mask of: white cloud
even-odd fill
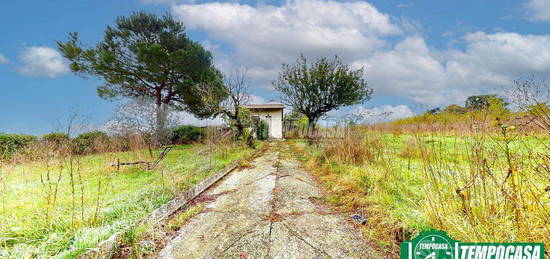
[[[439,105],[462,102],[469,95],[482,92],[499,92],[503,86],[508,86],[518,77],[533,74],[544,76],[550,75],[550,35],[523,35],[515,33],[501,33],[487,34],[483,32],[468,33],[464,38],[465,44],[465,50],[452,49],[440,50],[429,48],[423,38],[416,36],[408,37],[399,42],[392,48],[386,51],[376,53],[364,60],[358,60],[355,66],[367,66],[368,78],[376,93],[404,96],[416,102],[431,105]]]
[[[260,97],[262,96],[252,95],[253,94],[249,95],[249,103],[252,104],[264,104],[269,103],[264,99],[266,98]]]
[[[384,122],[393,121],[399,119],[413,116],[415,114],[408,106],[402,105],[393,106],[391,105],[383,105],[378,107],[370,108],[366,108],[362,106],[357,107],[348,113],[350,114],[363,119],[364,121],[369,123],[380,122]]]
[[[391,22],[390,16],[380,12],[373,6],[365,2],[342,2],[311,0],[287,1],[283,6],[262,5],[252,6],[243,4],[218,2],[199,4],[181,4],[173,7],[173,12],[188,28],[207,32],[211,39],[228,43],[235,49],[231,59],[248,67],[250,76],[265,83],[274,79],[283,62],[293,62],[301,52],[311,57],[339,55],[345,60],[351,60],[358,56],[363,56],[375,50],[383,47],[386,43],[379,38],[383,36],[402,34],[401,28]]]
[[[54,49],[49,47],[39,46],[33,47],[27,47],[24,52],[20,57],[22,64],[18,69],[19,72],[24,75],[38,77],[48,77],[53,78],[61,74],[68,72],[69,70],[66,64],[65,64],[61,55],[58,51]]]
[[[214,119],[200,119],[196,117],[192,114],[187,112],[181,111],[177,111],[179,112],[175,112],[172,116],[174,116],[174,120],[178,122],[178,125],[183,125],[204,126],[209,126],[220,125],[224,124],[223,118],[219,117],[218,117]]]
[[[4,64],[8,62],[8,60],[4,55],[0,54],[0,64]]]
[[[550,21],[550,0],[530,0],[526,3],[526,7],[529,11],[528,16],[528,20],[533,21],[541,21],[546,22]]]
[[[235,65],[248,68],[248,74],[254,81],[254,86],[269,87],[281,68],[281,63],[294,62],[299,54],[303,53],[311,59],[323,56],[339,55],[342,61],[357,67],[366,66],[367,81],[375,90],[375,94],[404,97],[414,102],[431,106],[455,103],[459,104],[468,96],[474,94],[499,92],[502,86],[509,86],[515,78],[531,74],[550,76],[550,35],[528,35],[506,32],[488,34],[484,32],[467,33],[460,41],[461,48],[438,49],[428,45],[423,37],[414,28],[422,26],[402,20],[393,19],[366,2],[344,2],[313,0],[288,0],[280,6],[261,4],[254,6],[244,4],[212,2],[201,4],[188,4],[174,5],[172,11],[189,29],[206,32],[209,38],[208,45],[216,57],[216,64],[224,70]]]
[[[461,53],[452,57],[463,62],[479,66],[473,68],[501,74],[524,73],[528,73],[532,72],[537,73],[544,72],[550,70],[550,35],[539,36],[537,35],[522,35],[515,33],[503,33],[487,34],[483,32],[468,33],[464,39],[468,42],[466,53]]]
[[[369,84],[375,89],[375,93],[380,94],[408,96],[417,102],[439,103],[443,101],[446,97],[440,96],[441,90],[445,91],[445,73],[445,69],[441,62],[435,59],[432,52],[421,37],[409,37],[397,43],[391,50],[375,53],[366,60],[357,62],[355,66],[365,66],[367,70]]]

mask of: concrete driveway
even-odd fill
[[[373,250],[369,248],[356,227],[349,220],[349,216],[336,214],[328,205],[323,204],[323,193],[312,177],[301,168],[298,161],[288,158],[282,158],[279,149],[288,147],[281,144],[276,145],[254,160],[250,168],[235,170],[197,199],[206,202],[205,210],[194,217],[180,229],[178,234],[159,254],[159,258],[377,258]]]

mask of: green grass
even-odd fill
[[[295,152],[304,154],[307,159],[304,164],[316,173],[329,192],[328,201],[346,210],[359,211],[368,217],[370,225],[364,229],[367,236],[376,241],[384,248],[395,253],[401,240],[413,238],[419,231],[433,228],[448,231],[453,238],[467,242],[542,242],[550,246],[550,192],[544,191],[550,184],[550,173],[542,167],[547,167],[549,162],[544,159],[548,152],[549,137],[513,133],[505,137],[497,133],[480,135],[426,134],[391,134],[375,132],[363,132],[353,136],[334,140],[323,147],[313,148],[304,143],[295,144]],[[349,158],[360,156],[365,158],[361,163]],[[506,180],[511,165],[512,175]],[[506,147],[511,151],[507,156]]]
[[[119,171],[108,165],[119,159],[123,161],[152,160],[147,152],[106,153],[75,158],[73,162],[73,176],[71,181],[70,158],[5,166],[0,168],[1,179],[0,248],[0,257],[22,258],[35,257],[47,257],[72,258],[91,248],[117,231],[131,224],[173,198],[178,193],[194,185],[250,151],[241,147],[233,146],[225,152],[215,152],[210,156],[204,145],[184,145],[173,149],[155,170],[146,170],[138,166],[126,166]],[[159,152],[157,149],[152,156],[156,158]],[[54,205],[55,188],[57,193]]]

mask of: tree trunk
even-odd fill
[[[255,149],[256,148],[254,140],[255,129],[254,127],[248,136],[247,136],[245,141],[246,141],[247,146],[253,149]]]
[[[155,144],[159,146],[163,144],[164,140],[163,138],[166,125],[167,115],[167,109],[166,111],[167,106],[162,104],[162,103],[157,102],[156,105],[156,126],[154,134],[155,134]]]
[[[244,134],[244,126],[241,122],[241,121],[237,119],[235,123],[237,130],[237,139],[241,138],[239,137],[245,137],[243,136]]]
[[[316,124],[317,118],[315,117],[308,117],[308,130],[307,137],[310,138],[314,137],[315,130],[316,128]]]

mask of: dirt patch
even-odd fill
[[[190,206],[193,206],[200,203],[207,203],[215,201],[220,196],[236,192],[238,190],[234,189],[230,189],[232,190],[228,190],[215,194],[204,194],[204,193],[200,195],[191,201],[189,202]]]

